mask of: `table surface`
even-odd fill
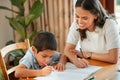
[[[95,73],[89,76],[86,80],[90,77],[95,76],[95,79],[93,80],[120,80],[120,72],[117,71],[118,67],[119,63],[120,65],[120,60],[118,60],[118,64],[113,64],[107,63],[100,61],[92,60],[88,60],[91,65],[100,66],[104,67],[103,68]],[[23,79],[19,79],[22,80],[35,80],[32,78],[21,78]]]

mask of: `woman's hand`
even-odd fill
[[[57,64],[53,66],[54,69],[60,71],[61,71],[65,70],[66,66],[65,68],[65,64],[61,63],[57,63]]]
[[[83,58],[84,59],[79,59],[73,63],[79,68],[84,68],[88,66],[89,62]]]

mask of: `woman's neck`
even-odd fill
[[[95,25],[93,24],[94,25],[90,25],[92,26],[88,28],[88,31],[91,32],[95,31]]]

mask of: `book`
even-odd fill
[[[58,70],[53,71],[50,75],[46,76],[39,77],[35,77],[34,80],[79,80],[77,79],[82,80],[83,80],[89,76],[102,68],[103,67],[90,65],[88,67],[84,68],[77,68],[74,64],[70,63],[67,63],[66,66],[66,70],[61,72],[57,71]]]

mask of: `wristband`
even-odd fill
[[[88,52],[87,58],[90,59],[91,59],[92,53],[93,52]]]

